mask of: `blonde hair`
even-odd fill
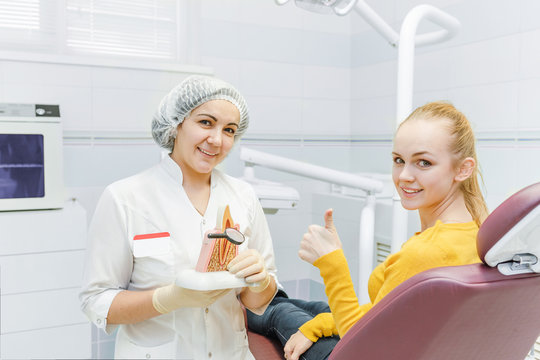
[[[464,196],[466,207],[479,227],[488,215],[488,209],[481,191],[479,179],[482,180],[482,175],[479,169],[475,146],[475,137],[468,119],[450,103],[439,101],[429,103],[416,109],[404,120],[402,124],[408,121],[417,119],[428,120],[446,120],[450,134],[453,140],[450,144],[450,149],[457,158],[458,161],[469,157],[474,159],[476,165],[471,176],[460,184],[460,188]]]

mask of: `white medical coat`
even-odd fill
[[[149,290],[172,283],[178,270],[186,268],[195,269],[205,231],[215,228],[218,208],[225,205],[229,205],[233,221],[238,224],[246,239],[239,249],[253,248],[258,250],[263,257],[269,273],[275,277],[274,253],[268,227],[262,208],[250,184],[226,175],[216,169],[212,172],[210,198],[204,216],[200,215],[188,198],[182,186],[182,175],[180,167],[167,155],[159,164],[137,175],[115,182],[106,188],[98,203],[90,228],[84,282],[80,296],[82,309],[94,324],[110,334],[117,326],[107,324],[107,315],[113,299],[121,290]],[[243,314],[237,295],[241,289],[231,291],[206,308],[184,308],[134,324],[120,325],[117,332],[115,358],[235,359],[254,359],[249,351]],[[137,236],[144,240],[133,240]]]

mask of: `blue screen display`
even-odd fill
[[[29,198],[44,197],[44,158],[43,135],[35,134],[0,134],[0,199],[21,198]]]

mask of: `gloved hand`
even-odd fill
[[[227,266],[229,272],[240,278],[244,278],[247,283],[260,283],[257,285],[248,287],[249,290],[256,293],[264,291],[270,283],[271,279],[265,267],[265,263],[263,258],[257,250],[253,249],[248,249],[238,254]]]
[[[154,291],[152,299],[152,304],[157,311],[163,314],[173,311],[179,308],[188,307],[205,307],[210,305],[230,290],[231,289],[224,289],[205,291],[192,290],[180,287],[173,283],[174,284],[158,288]]]

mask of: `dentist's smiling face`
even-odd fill
[[[445,120],[428,121],[420,119],[415,119],[403,123],[397,132],[394,140],[393,157],[393,181],[400,196],[402,205],[406,209],[434,212],[452,201],[459,190],[459,184],[455,179],[459,172],[455,155],[451,153],[450,148],[451,137]]]
[[[171,157],[181,166],[184,176],[191,176],[209,175],[213,168],[225,158],[234,144],[234,136],[238,128],[240,117],[238,109],[231,102],[224,100],[211,100],[194,109],[179,126]]]

